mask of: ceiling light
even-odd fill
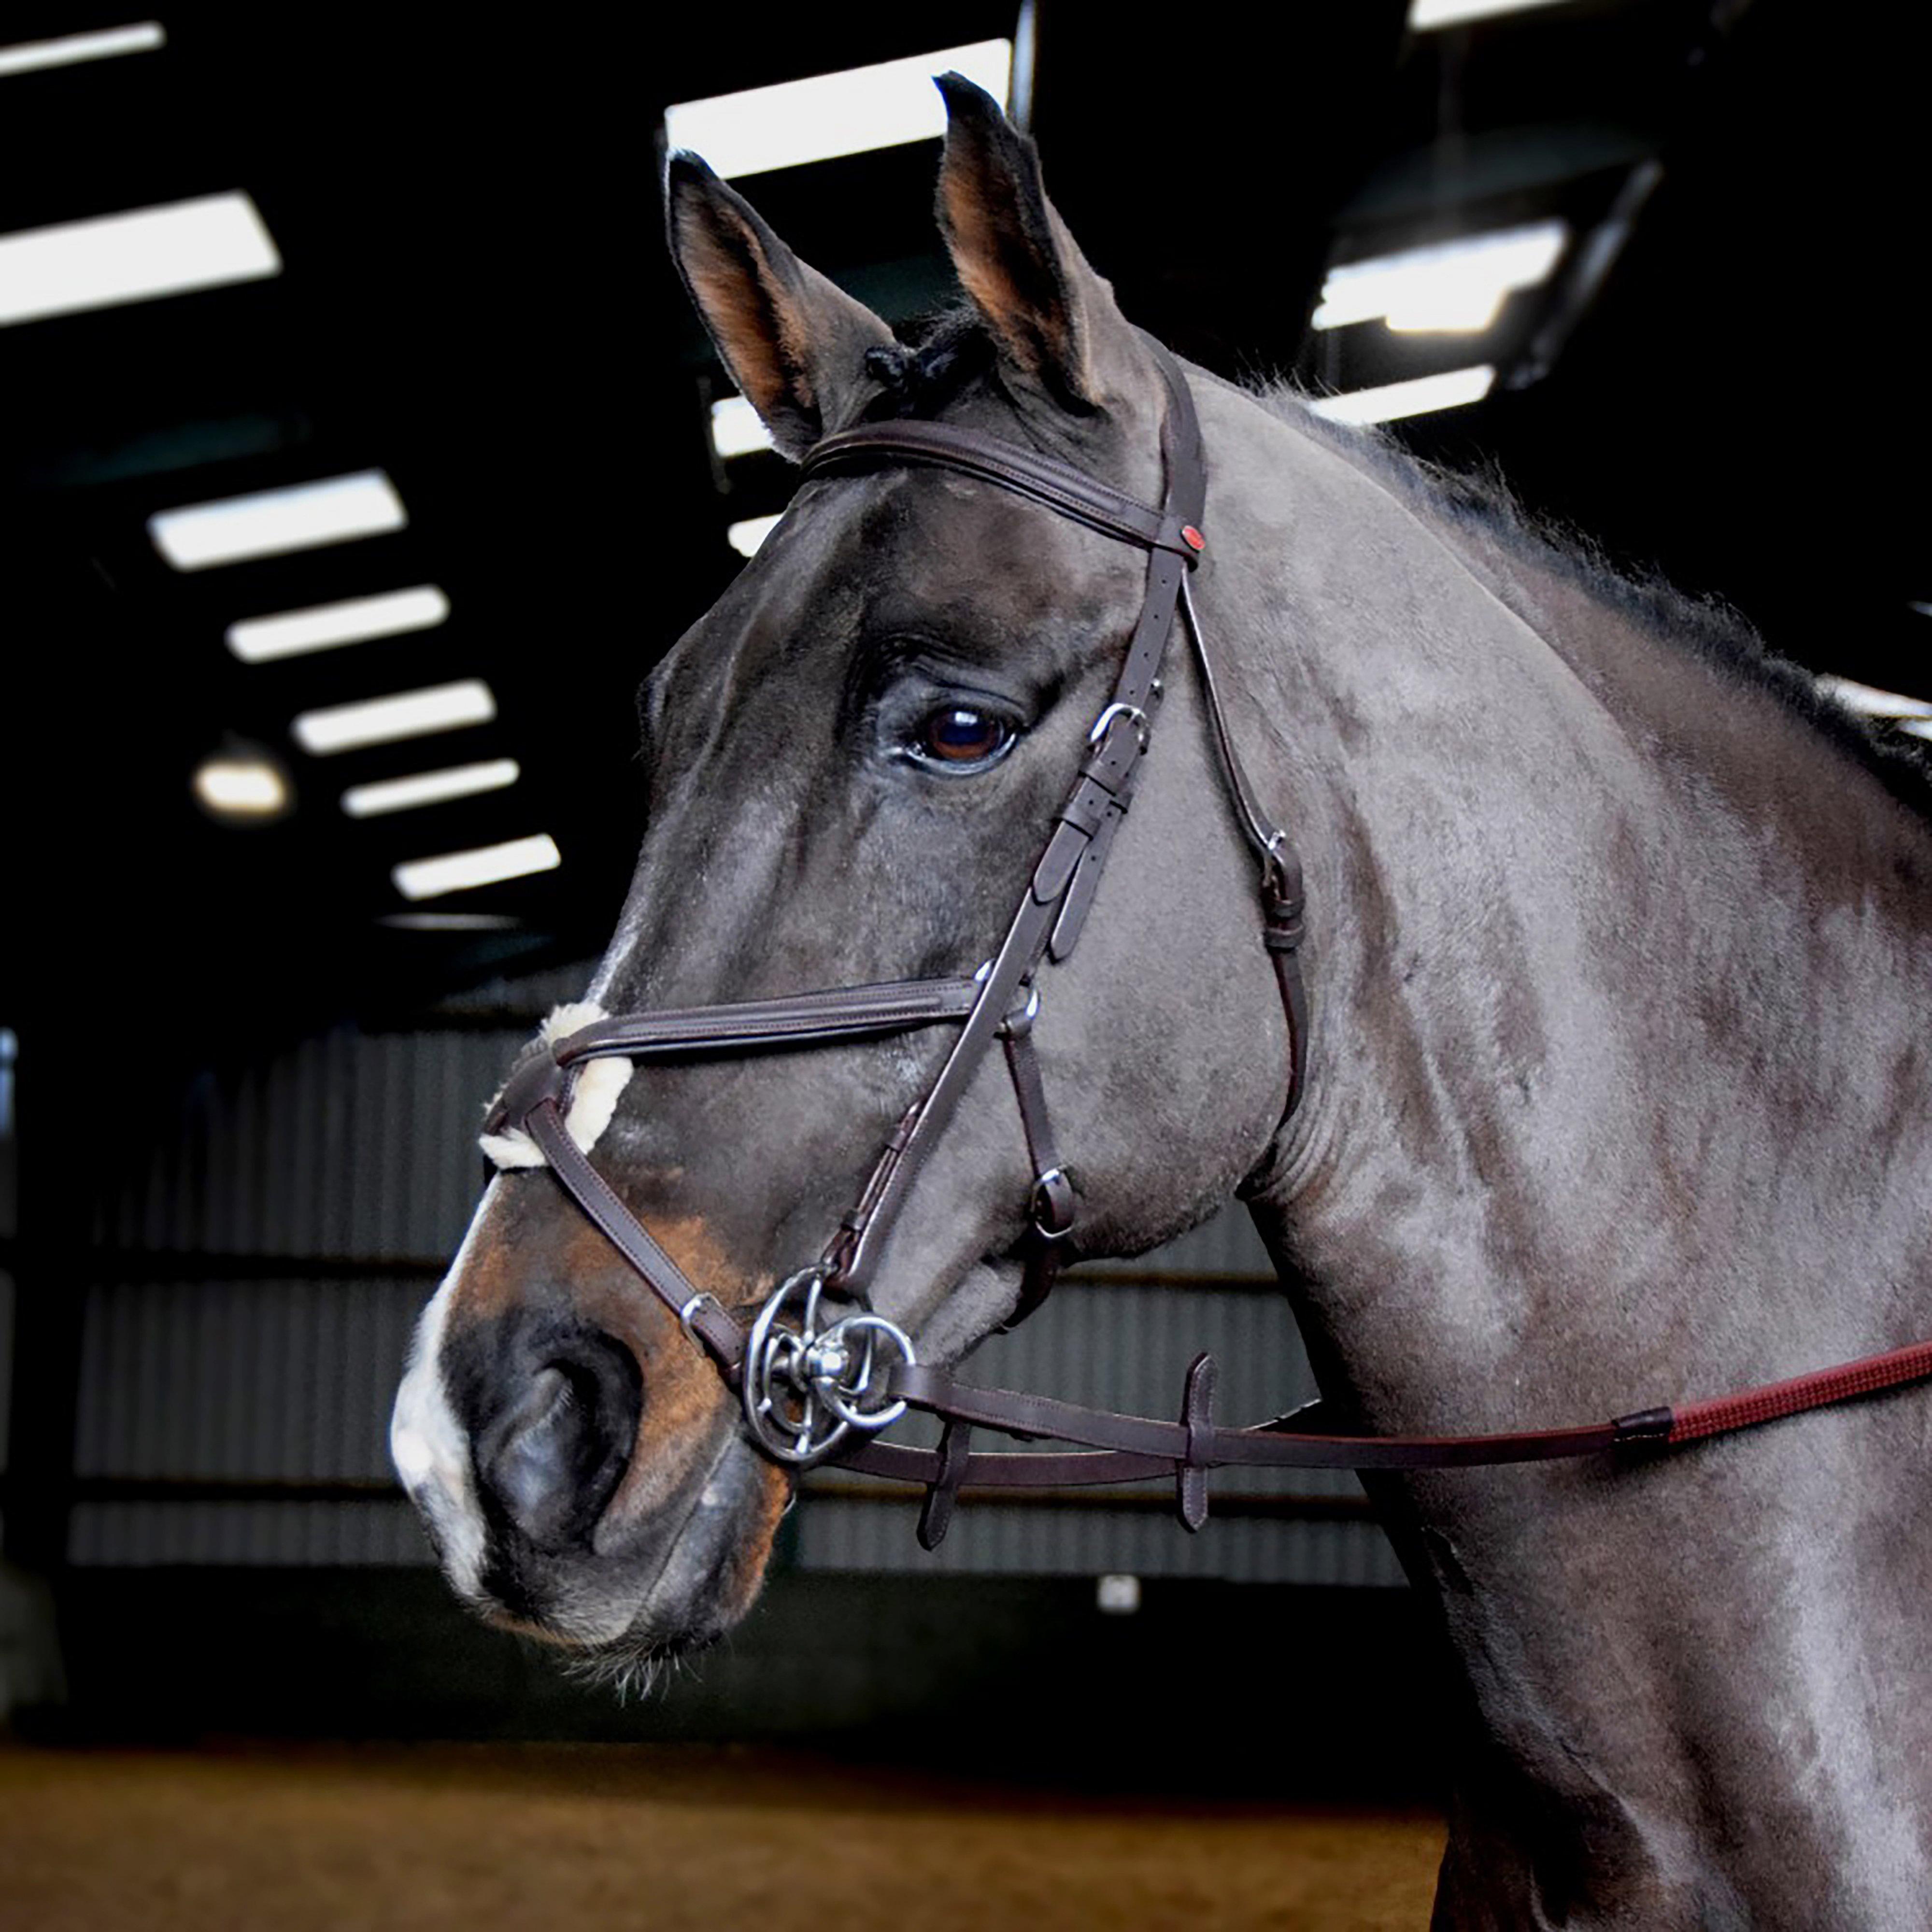
[[[1318,330],[1380,318],[1397,332],[1474,332],[1491,326],[1508,293],[1546,280],[1568,242],[1569,231],[1564,222],[1555,218],[1341,265],[1329,270],[1311,326]]]
[[[520,770],[515,760],[503,758],[352,787],[344,791],[340,801],[343,810],[350,817],[359,818],[435,804],[507,787],[518,781]]]
[[[433,585],[316,606],[238,622],[228,628],[225,640],[232,654],[244,662],[259,663],[316,652],[368,640],[433,628],[446,620],[451,608],[443,591]]]
[[[772,514],[733,523],[727,528],[726,536],[731,548],[747,560],[754,556],[779,520],[779,514]]]
[[[1932,741],[1932,720],[1918,720],[1901,723],[1898,728],[1906,734]]]
[[[1420,32],[1558,3],[1558,0],[1412,0],[1407,22],[1410,31]]]
[[[281,272],[282,260],[255,205],[246,194],[233,192],[154,208],[34,229],[0,237],[0,325],[16,323],[274,276]]]
[[[496,716],[494,697],[487,683],[474,679],[303,712],[293,720],[290,730],[303,749],[314,755],[323,755],[489,722]]]
[[[274,489],[159,512],[148,520],[148,532],[158,551],[176,568],[185,571],[347,541],[406,527],[408,516],[388,477],[381,470],[371,470],[302,485]]]
[[[752,405],[743,397],[733,396],[712,403],[710,412],[711,440],[718,458],[725,460],[773,448],[771,435]]]
[[[0,76],[157,50],[165,45],[166,36],[160,22],[150,21],[116,28],[71,34],[55,38],[0,46]]]
[[[264,754],[232,752],[210,756],[196,769],[192,782],[194,794],[204,808],[218,818],[234,820],[260,820],[279,817],[290,808],[292,794],[286,778],[278,766]]]
[[[391,914],[379,916],[376,923],[388,928],[430,932],[474,932],[514,930],[523,923],[515,915],[466,912],[428,911]]]
[[[548,835],[538,835],[484,848],[475,848],[400,863],[392,869],[392,878],[397,889],[406,900],[416,901],[554,869],[560,864],[560,853]]]
[[[1008,98],[1013,44],[1004,38],[670,106],[664,112],[669,146],[700,154],[720,176],[734,178],[940,136],[946,128],[944,104],[932,83],[934,74],[950,70],[962,73],[1002,102]]]
[[[1310,400],[1309,406],[1314,413],[1333,421],[1357,425],[1377,423],[1464,405],[1480,400],[1489,393],[1496,376],[1494,367],[1485,364]]]
[[[1932,720],[1932,701],[1909,697],[1836,676],[1822,675],[1814,680],[1820,691],[1841,706],[1859,715],[1875,718]]]

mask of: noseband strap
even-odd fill
[[[1008,491],[1148,555],[1143,602],[1110,699],[1094,720],[1082,760],[996,953],[975,976],[890,982],[740,1003],[609,1017],[538,1048],[514,1070],[491,1110],[485,1132],[523,1127],[558,1181],[740,1394],[752,1439],[773,1460],[794,1466],[825,1461],[928,1489],[920,1539],[930,1548],[944,1533],[959,1486],[1052,1486],[1173,1478],[1182,1522],[1196,1529],[1206,1518],[1205,1472],[1226,1465],[1415,1470],[1535,1460],[1682,1443],[1932,1378],[1932,1342],[1678,1410],[1656,1408],[1572,1428],[1478,1436],[1359,1436],[1292,1428],[1306,1412],[1244,1430],[1214,1425],[1211,1358],[1196,1358],[1178,1422],[1124,1415],[1012,1391],[970,1388],[916,1358],[910,1339],[862,1304],[890,1231],[968,1085],[995,1040],[1002,1043],[1032,1172],[1019,1318],[1042,1300],[1072,1241],[1078,1191],[1060,1162],[1031,1035],[1043,969],[1071,957],[1152,737],[1167,644],[1178,615],[1189,633],[1215,752],[1238,828],[1258,860],[1262,943],[1274,963],[1288,1029],[1284,1127],[1305,1092],[1309,1010],[1299,960],[1304,925],[1301,866],[1286,835],[1263,811],[1238,755],[1189,590],[1201,554],[1207,476],[1198,424],[1185,376],[1163,348],[1147,341],[1168,394],[1162,433],[1166,495],[1155,511],[1059,460],[957,425],[912,421],[862,425],[824,440],[803,460],[808,482],[884,466],[938,467]],[[934,1024],[960,1028],[930,1088],[903,1115],[817,1264],[795,1274],[754,1308],[734,1313],[695,1284],[598,1173],[569,1134],[566,1121],[577,1069],[596,1058],[712,1057],[881,1039]],[[872,1439],[908,1406],[933,1413],[946,1424],[940,1449],[925,1450]],[[1083,1444],[1071,1452],[979,1453],[969,1448],[974,1427]]]

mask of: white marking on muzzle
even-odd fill
[[[450,1582],[464,1596],[478,1598],[487,1532],[475,1492],[467,1436],[449,1402],[440,1360],[443,1336],[457,1285],[498,1185],[491,1181],[452,1267],[420,1318],[392,1414],[390,1432],[391,1456],[406,1491],[430,1524]]]
[[[613,1057],[584,1062],[576,1078],[564,1125],[579,1150],[588,1154],[610,1124],[619,1100],[635,1069],[630,1058]],[[484,1154],[500,1171],[536,1168],[547,1165],[542,1150],[520,1126],[513,1126],[500,1133],[482,1135],[478,1142]],[[546,1046],[608,1016],[602,1005],[587,1000],[558,1006],[543,1023],[539,1036]]]

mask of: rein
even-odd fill
[[[1149,340],[1168,396],[1162,433],[1166,500],[1156,512],[1058,460],[957,425],[915,422],[863,425],[824,439],[803,460],[806,479],[885,466],[938,466],[1004,489],[1148,554],[1144,599],[1112,694],[1088,730],[1086,752],[997,952],[974,976],[896,982],[601,1018],[520,1062],[491,1108],[485,1132],[523,1128],[562,1186],[739,1393],[754,1444],[773,1460],[797,1467],[827,1462],[926,1488],[919,1540],[937,1546],[962,1486],[1064,1486],[1172,1478],[1181,1522],[1196,1530],[1207,1520],[1207,1472],[1225,1466],[1380,1469],[1443,1468],[1584,1456],[1636,1445],[1672,1446],[1932,1378],[1932,1341],[1724,1397],[1557,1430],[1478,1436],[1366,1437],[1293,1428],[1319,1405],[1244,1430],[1216,1425],[1214,1358],[1199,1354],[1188,1370],[1177,1421],[1131,1416],[1016,1392],[972,1388],[918,1359],[905,1331],[862,1305],[886,1236],[964,1090],[996,1040],[1006,1060],[1032,1174],[1024,1276],[1010,1328],[1046,1298],[1075,1226],[1076,1191],[1058,1158],[1032,1036],[1043,970],[1072,957],[1152,736],[1167,645],[1179,615],[1198,668],[1217,760],[1239,828],[1258,859],[1262,940],[1274,962],[1288,1033],[1284,1127],[1305,1088],[1309,1004],[1298,958],[1304,935],[1302,868],[1285,833],[1262,812],[1235,747],[1189,591],[1188,578],[1204,549],[1205,461],[1192,398],[1178,364]],[[579,1150],[565,1125],[577,1070],[594,1058],[698,1057],[878,1039],[940,1024],[960,1029],[932,1085],[902,1117],[819,1260],[778,1285],[746,1324],[686,1275]],[[945,1425],[934,1450],[874,1439],[910,1408],[935,1414]],[[974,1429],[1084,1445],[1070,1451],[980,1452],[970,1447]]]

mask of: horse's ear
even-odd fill
[[[665,181],[669,246],[683,280],[732,378],[770,430],[779,451],[795,460],[825,434],[843,424],[863,394],[878,386],[864,371],[866,351],[895,341],[886,322],[795,255],[747,202],[697,157],[680,151],[670,157]]]
[[[938,196],[938,218],[961,284],[990,328],[1006,361],[1065,405],[1091,410],[1126,389],[1143,358],[1108,284],[1089,266],[1044,190],[1035,144],[1012,128],[990,95],[956,72],[937,77],[949,116]]]

